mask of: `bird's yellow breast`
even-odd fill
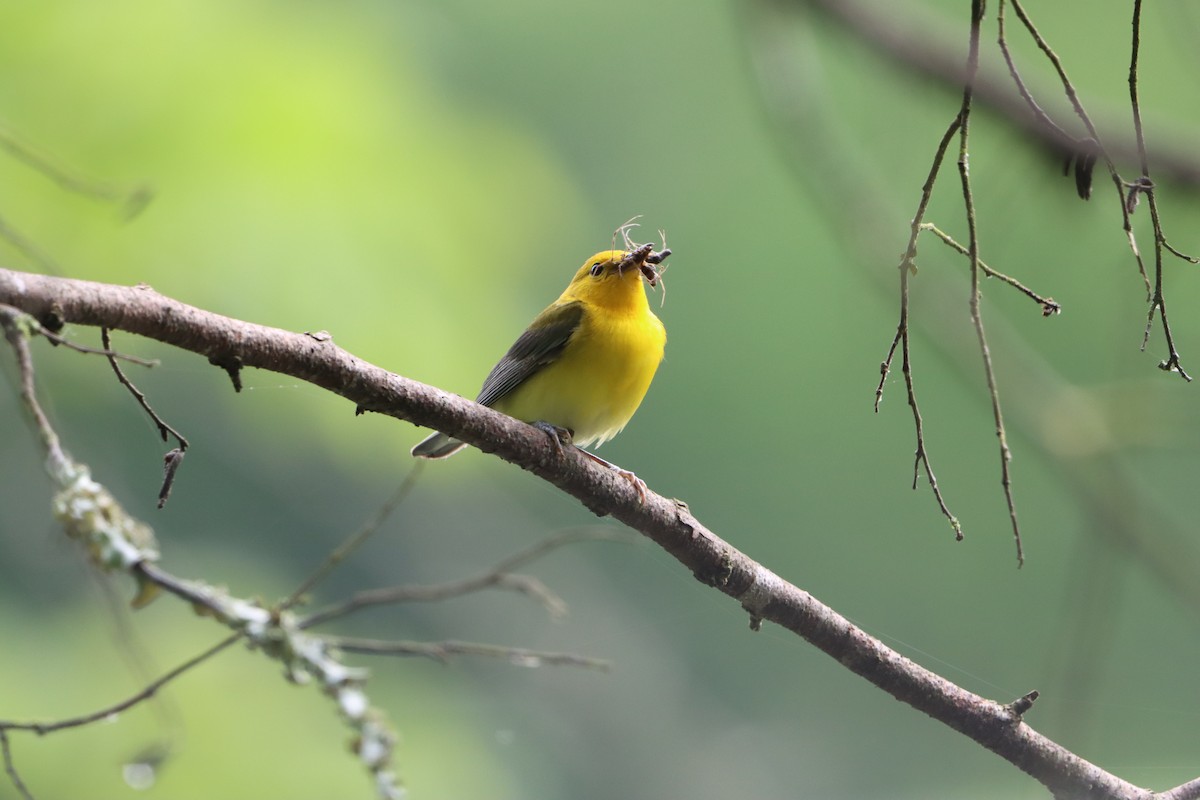
[[[540,370],[495,405],[498,410],[528,422],[543,421],[572,430],[576,445],[600,444],[616,434],[627,424],[642,401],[663,357],[666,335],[662,323],[650,310],[638,278],[636,288],[639,302],[634,301],[622,308],[604,307],[587,302],[580,323],[557,360]]]

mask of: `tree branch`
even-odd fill
[[[324,640],[341,651],[369,655],[414,656],[427,658],[446,664],[455,656],[476,656],[504,660],[514,665],[534,668],[545,666],[572,666],[606,672],[611,669],[611,663],[606,660],[586,657],[575,654],[551,652],[471,642],[448,641],[440,642],[419,642],[396,640],[381,640],[355,637],[327,636]]]
[[[87,725],[117,715],[154,696],[164,686],[187,671],[210,659],[242,638],[240,632],[228,636],[216,644],[152,681],[134,694],[120,701],[90,713],[49,722],[17,722],[0,720],[0,733],[10,730],[27,730],[42,735],[60,730]]]
[[[917,488],[920,468],[924,466],[931,490],[943,514],[951,524],[957,541],[964,539],[961,524],[946,504],[931,465],[924,433],[924,423],[917,398],[912,365],[910,320],[910,278],[916,271],[917,241],[947,149],[961,123],[961,117],[957,114],[948,126],[939,143],[928,175],[923,186],[918,208],[912,219],[909,241],[899,267],[900,313],[896,331],[885,359],[881,364],[879,383],[876,388],[874,410],[878,413],[885,386],[898,345],[901,352],[901,367],[906,389],[908,402],[913,416],[916,440],[913,469],[913,490]]]
[[[961,47],[938,35],[942,20],[906,2],[900,10],[886,5],[865,3],[860,0],[771,0],[781,7],[802,7],[811,9],[845,30],[891,64],[955,93],[959,93],[967,78],[967,68],[962,58]],[[1055,153],[1086,155],[1080,148],[1087,143],[1057,125],[1047,124],[1048,116],[1027,104],[1028,89],[1016,92],[1006,73],[982,63],[974,80],[974,99],[1024,134]],[[1155,150],[1156,168],[1165,180],[1188,186],[1200,185],[1200,163],[1191,149],[1164,146]],[[1120,162],[1133,162],[1138,156],[1138,141],[1106,130],[1106,153]],[[1117,114],[1104,115],[1116,119]]]
[[[629,482],[570,449],[559,448],[537,429],[465,399],[375,367],[336,346],[328,337],[294,333],[227,318],[167,298],[147,287],[123,287],[0,269],[0,300],[41,319],[52,313],[65,322],[125,330],[202,354],[223,365],[234,363],[276,371],[333,391],[365,409],[439,429],[536,474],[576,498],[597,514],[609,514],[656,542],[692,572],[697,579],[740,602],[755,630],[766,620],[792,631],[881,689],[988,748],[1039,781],[1058,797],[1151,798],[1155,795],[1100,769],[1030,728],[1013,707],[970,693],[881,644],[831,609],[722,540],[692,516],[686,504],[647,491],[643,502]]]
[[[6,772],[10,781],[18,792],[23,800],[33,800],[32,796],[28,790],[16,769],[12,756],[10,744],[6,729],[0,727],[0,749]]]
[[[299,619],[298,627],[305,629],[375,606],[417,602],[436,602],[492,588],[514,591],[535,599],[554,617],[560,617],[566,613],[566,604],[537,578],[511,572],[515,569],[541,557],[554,549],[588,540],[624,540],[626,536],[602,528],[563,532],[545,539],[520,552],[506,558],[485,572],[475,576],[439,584],[420,586],[404,585],[362,590],[342,602]]]
[[[978,340],[991,404],[1001,460],[1001,480],[1014,538],[1018,567],[1024,564],[1023,548],[1019,523],[1014,500],[1011,473],[1011,451],[1008,445],[998,386],[980,306],[980,259],[977,220],[969,167],[969,135],[974,84],[978,74],[980,31],[984,10],[983,0],[973,0],[972,5],[966,76],[959,115],[961,122],[959,131],[960,145],[958,163],[968,234],[968,256],[970,263],[971,289],[969,304],[971,320]]]

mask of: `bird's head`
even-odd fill
[[[651,286],[658,285],[660,278],[659,264],[672,252],[668,249],[654,251],[652,244],[642,244],[627,250],[610,250],[597,253],[585,261],[576,273],[564,297],[597,303],[603,305],[620,305],[628,302],[632,299],[645,297],[641,284],[643,280]]]

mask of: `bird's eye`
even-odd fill
[[[591,266],[590,273],[593,276],[598,277],[604,272],[603,264],[598,261]]]

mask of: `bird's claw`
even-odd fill
[[[576,447],[582,454],[591,460],[614,471],[618,476],[629,482],[632,487],[637,493],[639,504],[645,505],[648,488],[647,484],[633,472],[622,468],[586,450]],[[529,424],[547,434],[561,457],[563,453],[563,445],[573,445],[573,432],[569,429],[544,421],[538,420]]]
[[[591,460],[614,471],[617,475],[629,482],[635,491],[637,492],[639,504],[645,505],[646,496],[648,491],[647,484],[634,473],[618,466],[588,451],[580,449],[581,453]]]
[[[648,488],[647,484],[633,472],[610,464],[619,476],[630,482],[638,496],[639,504],[644,505]]]
[[[560,459],[563,455],[563,444],[572,444],[572,434],[571,430],[543,421],[539,420],[531,423],[532,426],[547,434],[555,447]]]

